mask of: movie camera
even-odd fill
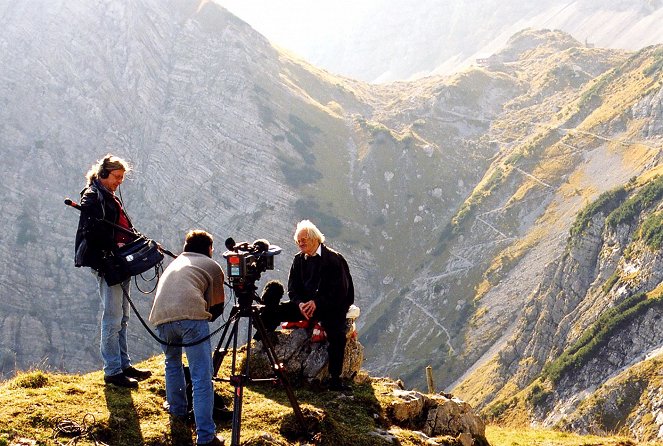
[[[251,244],[244,242],[237,244],[232,238],[228,238],[225,242],[227,250],[222,254],[227,263],[227,277],[230,284],[237,296],[241,305],[250,305],[255,294],[255,281],[259,280],[261,274],[267,270],[274,270],[274,256],[280,254],[281,250],[280,246],[272,245],[265,239],[260,239],[256,240]]]

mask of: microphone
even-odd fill
[[[68,198],[67,197],[64,201],[64,203],[65,205],[73,207],[77,209],[80,209],[80,205],[72,200]]]

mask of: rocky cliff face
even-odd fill
[[[348,254],[357,286],[357,302],[371,308],[388,278],[394,252],[417,239],[416,234],[396,231],[419,219],[446,219],[463,198],[468,186],[457,188],[463,177],[470,185],[492,154],[491,148],[471,146],[467,140],[478,137],[485,124],[468,126],[457,120],[443,125],[453,133],[441,132],[435,121],[418,123],[427,140],[410,130],[414,117],[400,123],[401,105],[414,100],[419,115],[436,106],[443,117],[446,113],[437,102],[462,97],[462,90],[439,80],[418,93],[414,85],[380,88],[334,77],[274,50],[260,35],[214,4],[184,1],[123,3],[114,1],[87,4],[35,1],[3,6],[2,46],[1,143],[7,152],[1,171],[6,179],[3,212],[8,228],[2,235],[3,276],[0,321],[3,373],[36,365],[74,371],[99,368],[97,348],[99,305],[92,274],[72,267],[73,238],[78,214],[61,203],[66,195],[76,199],[89,165],[109,151],[130,159],[135,169],[121,189],[136,227],[176,252],[185,230],[202,226],[221,238],[232,236],[237,240],[265,237],[285,248],[269,278],[286,279],[290,258],[297,250],[290,242],[295,222],[302,217],[314,219],[328,236],[332,246]],[[159,351],[133,319],[131,348],[139,358]],[[151,300],[134,291],[134,298],[144,315]],[[481,114],[480,102],[463,108],[469,114]],[[476,165],[462,166],[465,155],[478,160]],[[416,178],[416,188],[408,191],[408,178]],[[381,123],[381,116],[390,117],[393,127]],[[436,218],[440,201],[449,205]],[[427,94],[436,89],[440,98]]]
[[[285,279],[295,247],[291,242],[295,221],[308,217],[320,225],[330,244],[348,257],[363,315],[358,322],[368,370],[422,384],[424,366],[433,365],[437,386],[472,395],[470,401],[488,407],[539,379],[598,321],[611,320],[605,309],[620,308],[635,315],[604,340],[612,354],[581,365],[606,370],[594,379],[590,367],[578,385],[585,389],[605,384],[660,344],[655,288],[661,275],[660,260],[647,243],[660,201],[649,202],[630,220],[608,226],[609,215],[651,184],[659,170],[662,131],[661,47],[650,47],[635,53],[587,48],[563,32],[526,30],[515,35],[490,65],[443,77],[378,86],[336,77],[278,51],[246,25],[213,3],[182,0],[121,2],[110,0],[89,4],[71,1],[41,2],[35,0],[1,6],[0,15],[0,144],[3,148],[3,217],[7,227],[0,236],[0,366],[3,374],[34,366],[74,372],[99,368],[98,339],[99,302],[91,273],[73,268],[73,239],[78,215],[61,204],[65,195],[76,199],[89,165],[109,151],[132,160],[135,169],[121,189],[136,227],[176,252],[186,229],[203,227],[220,239],[250,240],[266,238],[285,249],[264,279]],[[554,389],[540,386],[536,418],[553,424],[573,398],[573,380],[561,373]],[[567,244],[577,214],[604,192],[628,184],[615,208],[592,213]],[[159,348],[132,319],[130,345],[137,359],[159,352]],[[152,297],[132,293],[142,314],[148,312]]]
[[[663,192],[660,176],[641,184],[631,184],[629,195],[623,188],[604,194],[578,217],[565,253],[558,262],[549,265],[540,287],[528,301],[516,329],[490,366],[484,366],[483,370],[492,370],[489,379],[479,378],[493,390],[482,394],[476,401],[488,406],[487,413],[500,418],[524,410],[532,420],[544,425],[600,434],[612,432],[627,433],[641,440],[661,438],[660,405],[655,397],[661,390],[660,369],[661,359],[663,303],[660,245],[660,220]],[[522,389],[522,403],[513,397],[515,389]],[[464,383],[458,389],[469,390]]]
[[[546,266],[539,286],[528,298],[514,330],[492,358],[456,388],[462,394],[483,383],[483,391],[472,396],[473,402],[487,407],[486,414],[500,418],[524,412],[530,420],[546,425],[594,433],[625,432],[642,440],[661,438],[660,405],[651,397],[661,391],[660,372],[663,304],[660,244],[660,214],[663,204],[663,184],[657,167],[640,179],[604,193],[579,213],[571,229],[564,254]]]

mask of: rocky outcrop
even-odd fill
[[[663,256],[652,240],[643,236],[647,222],[656,222],[663,205],[663,181],[656,177],[629,189],[629,194],[618,200],[610,199],[620,194],[606,193],[580,214],[568,239],[566,252],[556,264],[550,264],[545,279],[524,310],[516,330],[506,347],[500,350],[497,361],[498,371],[494,383],[499,383],[498,389],[511,384],[522,390],[539,380],[529,391],[530,418],[546,426],[559,426],[581,432],[606,433],[628,428],[628,434],[644,440],[656,439],[661,425],[657,418],[657,409],[651,398],[658,388],[660,379],[656,366],[661,361],[655,357],[663,342],[663,297],[660,285],[663,278]],[[492,395],[485,396],[484,404],[492,399]]]
[[[328,364],[327,341],[312,342],[312,329],[299,328],[276,331],[271,338],[276,356],[284,366],[289,378],[295,382],[321,382],[329,379]],[[343,368],[341,378],[353,379],[362,368],[364,356],[364,348],[358,340],[355,332],[350,331],[348,337],[345,351]],[[264,352],[264,347],[259,340],[252,352],[252,360],[250,364],[251,375],[257,378],[263,378],[272,376],[272,369],[267,356]]]
[[[415,391],[409,391],[395,388],[392,395],[395,399],[389,404],[388,415],[396,424],[414,430],[421,430],[427,437],[448,436],[455,437],[463,445],[488,445],[485,435],[485,425],[482,419],[476,415],[473,409],[469,404],[450,395],[434,394],[425,394]]]

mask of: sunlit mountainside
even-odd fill
[[[660,348],[663,342],[660,289],[661,148],[663,144],[663,47],[652,46],[630,51],[592,47],[562,31],[526,29],[512,35],[500,50],[453,75],[376,85],[330,74],[274,47],[248,25],[213,3],[184,0],[88,3],[26,1],[0,6],[0,134],[4,229],[0,241],[0,371],[8,378],[17,369],[36,367],[73,373],[100,369],[98,338],[99,301],[90,272],[73,268],[73,240],[78,216],[61,202],[66,195],[76,199],[89,165],[109,151],[129,159],[136,168],[121,188],[128,211],[137,228],[177,252],[185,230],[200,226],[221,239],[250,240],[264,238],[284,248],[262,280],[285,279],[296,247],[292,242],[293,227],[300,218],[312,218],[349,262],[362,314],[358,321],[367,370],[423,388],[425,366],[432,365],[437,386],[462,396],[490,419],[563,427],[584,432],[621,432],[640,440],[661,438]],[[160,350],[133,318],[131,348],[136,358],[148,358]],[[133,290],[140,311],[146,314],[152,301]]]

